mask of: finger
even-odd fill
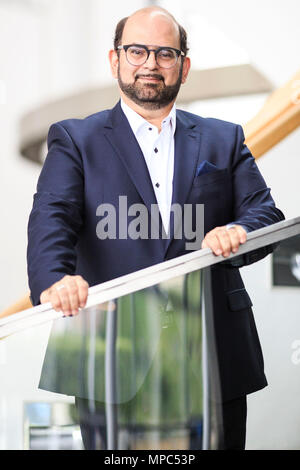
[[[217,237],[219,241],[219,245],[220,245],[222,251],[222,255],[227,258],[230,254],[231,250],[231,240],[227,229],[225,228],[220,228],[217,232]]]
[[[76,282],[74,278],[73,277],[69,277],[65,283],[66,283],[67,293],[68,291],[69,302],[70,308],[72,315],[77,315],[79,312],[78,308],[79,308],[78,287]]]
[[[207,248],[209,248],[209,246],[205,237],[202,242],[201,247],[202,249]]]
[[[247,232],[242,226],[238,225],[236,225],[236,230],[239,236],[240,242],[242,244],[246,242],[247,240]]]
[[[76,276],[75,279],[75,281],[77,285],[78,293],[78,297],[79,305],[82,309],[86,304],[86,300],[87,302],[89,284],[80,276]]]
[[[227,232],[229,236],[231,245],[231,251],[235,254],[238,250],[240,243],[240,237],[236,227],[231,227],[227,229]]]
[[[40,300],[41,304],[47,303],[50,302],[53,309],[58,312],[62,310],[61,305],[60,299],[55,289],[51,288],[48,289],[42,292],[42,294],[40,296]]]
[[[209,248],[209,246],[205,237],[202,242],[201,247],[202,249],[207,248]]]
[[[59,295],[58,296],[58,291],[54,288],[52,288],[51,291],[51,301],[50,299],[53,309],[54,307],[55,311],[61,311],[62,309],[61,301]]]
[[[220,255],[222,252],[222,250],[218,237],[216,236],[216,232],[210,232],[209,235],[208,233],[202,243],[203,247],[207,247],[211,248],[211,249],[215,255]]]
[[[62,285],[58,284],[53,286],[53,290],[56,290],[56,294],[58,295],[61,309],[66,316],[68,316],[72,314],[69,298],[68,288],[64,285]]]

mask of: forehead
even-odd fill
[[[160,14],[137,14],[128,19],[125,25],[122,37],[122,44],[129,44],[134,43],[151,45],[151,44],[175,47],[180,46],[180,41],[178,27],[171,18],[166,15]]]

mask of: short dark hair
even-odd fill
[[[126,18],[121,19],[118,23],[115,30],[114,43],[114,48],[116,51],[121,42],[124,28],[127,21],[129,17],[124,17]],[[187,43],[187,34],[184,28],[180,24],[175,21],[178,26],[179,30],[180,40],[180,48],[182,52],[186,55],[187,55],[189,48],[188,50]]]

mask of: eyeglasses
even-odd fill
[[[155,49],[150,49],[144,45],[135,44],[133,45],[121,45],[117,47],[117,51],[123,49],[125,52],[128,63],[134,66],[139,66],[144,64],[148,59],[151,51],[153,51],[155,55],[156,62],[159,67],[166,68],[171,68],[175,66],[180,56],[185,56],[185,54],[180,50],[170,47],[159,47]]]

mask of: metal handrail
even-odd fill
[[[215,256],[210,249],[206,248],[175,258],[94,286],[90,288],[86,305],[84,309],[113,300],[120,297],[188,273],[225,261],[222,256]],[[226,258],[226,264],[232,262],[233,266],[239,266],[252,263],[264,257],[268,252],[264,248],[296,235],[300,234],[300,217],[279,222],[252,232],[248,234],[246,243],[240,246],[238,251]],[[0,340],[25,329],[45,323],[63,317],[63,312],[57,312],[52,308],[51,303],[46,303],[20,312],[0,320]]]

